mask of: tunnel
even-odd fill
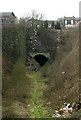
[[[37,54],[39,55],[35,55],[34,58],[40,65],[41,66],[43,66],[48,60],[48,58],[44,55],[43,55]]]

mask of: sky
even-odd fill
[[[79,17],[79,4],[80,0],[1,0],[0,3],[1,4],[0,7],[0,12],[15,12],[13,13],[17,16],[18,20],[20,17],[26,16],[29,12],[30,14],[32,10],[36,10],[38,12],[42,14],[44,14],[45,18],[44,16],[44,19],[51,20],[57,20],[59,18],[63,18],[64,16],[69,17],[76,16],[74,17]]]

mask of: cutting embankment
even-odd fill
[[[66,103],[75,104],[79,103],[79,72],[79,32],[77,28],[73,28],[71,29],[66,29],[62,31],[59,32],[60,39],[59,40],[59,44],[57,48],[57,53],[55,59],[51,65],[49,66],[48,73],[49,74],[48,78],[49,78],[46,82],[48,87],[47,88],[44,93],[44,98],[47,102],[51,103],[49,105],[45,104],[47,106],[53,108],[51,109],[55,109],[59,110],[65,102]],[[73,116],[71,117],[77,117],[79,116],[78,111],[76,115],[76,113],[72,113]]]

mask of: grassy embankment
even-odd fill
[[[53,109],[60,109],[60,108],[63,104],[65,102],[73,104],[74,103],[78,103],[79,101],[79,70],[79,32],[77,28],[74,28],[65,30],[59,32],[60,40],[59,38],[59,43],[60,43],[58,47],[56,57],[52,64],[50,65],[47,73],[48,73],[50,77],[48,77],[46,85],[48,86],[43,95],[44,99],[51,104],[47,105],[46,103],[45,105],[52,108]],[[79,110],[77,114],[73,113],[72,117],[78,117],[79,115]]]
[[[6,118],[13,118],[20,117],[20,118],[24,117],[28,117],[30,115],[27,112],[27,104],[29,103],[30,95],[30,90],[31,82],[27,74],[26,73],[26,69],[24,65],[20,62],[19,61],[14,65],[11,75],[5,74],[3,80],[3,117]]]

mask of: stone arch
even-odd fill
[[[48,61],[48,57],[43,54],[37,54],[33,57],[40,65],[41,66],[42,66]]]

